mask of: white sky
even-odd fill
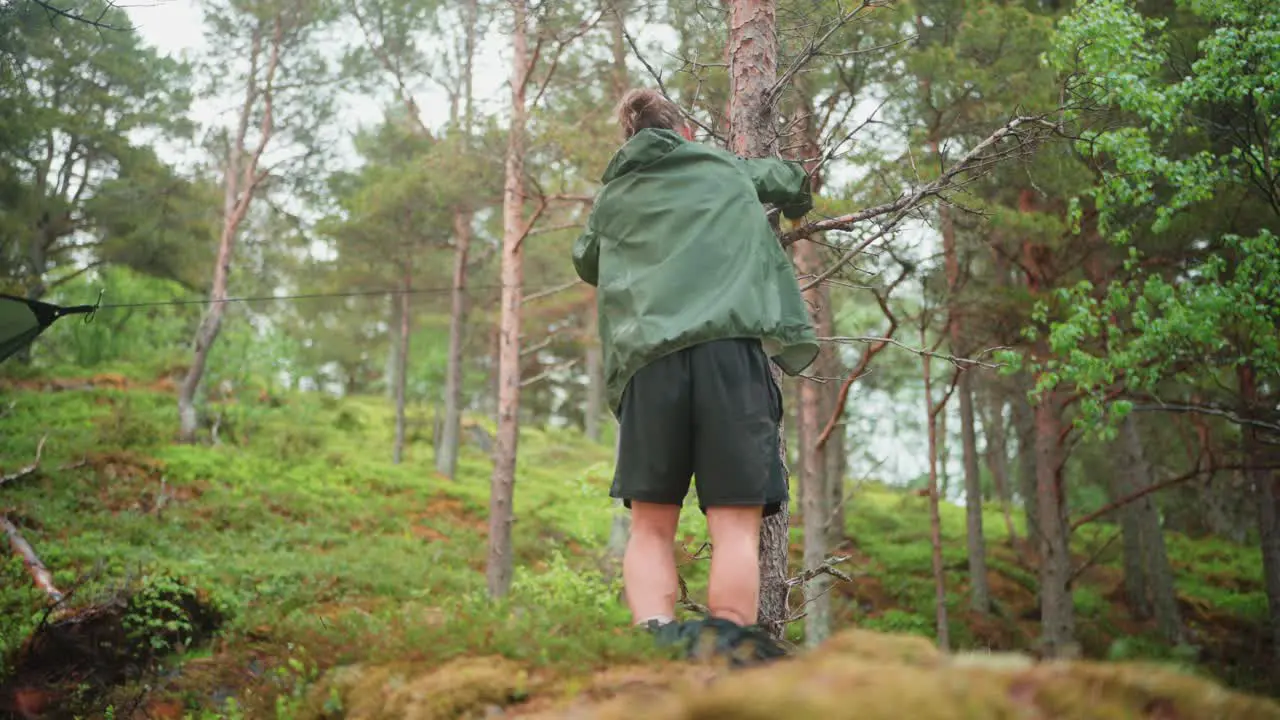
[[[858,408],[860,417],[879,416],[893,427],[886,433],[884,424],[857,422],[858,427],[864,431],[850,441],[851,455],[870,454],[884,463],[873,470],[876,476],[889,481],[905,481],[928,469],[923,434],[916,429],[902,426],[894,410],[895,400],[878,393],[866,393],[855,390],[850,393],[849,406]],[[125,6],[131,20],[143,39],[163,53],[176,56],[199,53],[204,46],[202,15],[196,0],[155,0],[145,3]],[[509,54],[503,34],[492,28],[479,50],[474,71],[474,92],[477,113],[502,113],[507,99],[507,78]],[[341,108],[342,129],[353,131],[360,125],[376,123],[380,118],[384,98],[354,98],[349,107]],[[423,121],[433,128],[442,124],[448,117],[448,103],[442,92],[428,87],[424,92],[415,92],[423,109]],[[199,98],[192,110],[192,119],[204,125],[227,121],[228,104],[220,105],[211,98]],[[661,31],[637,32],[639,45],[647,48],[652,41],[663,42]],[[959,467],[958,448],[954,444],[949,469],[952,477],[958,477]],[[857,122],[875,107],[869,100],[850,121]],[[866,459],[855,461],[851,469],[856,478],[859,469],[872,470]],[[846,171],[828,179],[833,184],[849,178]],[[909,361],[905,358],[885,358],[886,362]],[[959,422],[948,422],[948,430],[959,426]]]

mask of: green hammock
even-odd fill
[[[74,314],[87,314],[86,322],[92,317],[97,305],[87,305],[64,307],[40,301],[0,294],[0,362],[2,362],[32,342],[59,318]]]

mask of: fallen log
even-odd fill
[[[32,547],[22,536],[18,529],[9,519],[6,515],[0,515],[0,527],[7,536],[10,546],[13,550],[22,560],[37,587],[47,594],[56,603],[60,603],[65,595],[55,586],[52,575],[39,558]]]
[[[42,436],[37,446],[35,458],[32,463],[12,473],[0,477],[0,486],[17,480],[27,476],[33,473],[38,469],[44,445],[47,438],[47,434]]]

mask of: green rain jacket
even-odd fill
[[[804,215],[812,206],[807,175],[800,164],[772,158],[745,159],[714,147],[688,141],[673,131],[644,128],[634,136],[611,158],[585,229],[572,248],[575,268],[581,280],[597,287],[597,306],[608,403],[617,417],[624,387],[641,367],[660,357],[702,342],[733,338],[759,338],[770,356],[786,374],[796,375],[814,361],[819,349],[791,262],[775,237],[760,202],[775,204],[790,220]]]

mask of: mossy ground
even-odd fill
[[[499,604],[487,600],[484,577],[490,462],[482,448],[465,441],[456,481],[435,474],[429,409],[410,408],[410,441],[403,464],[391,464],[393,414],[384,398],[269,393],[248,387],[220,407],[219,444],[179,445],[173,441],[177,410],[169,381],[112,375],[73,379],[7,381],[0,390],[0,471],[11,472],[31,462],[42,435],[46,437],[40,471],[0,488],[0,504],[76,603],[108,597],[126,576],[147,584],[174,577],[201,590],[226,618],[213,641],[187,645],[167,634],[173,653],[144,680],[151,687],[142,701],[154,717],[291,717],[307,704],[322,672],[341,665],[430,667],[465,658],[503,658],[530,675],[529,686],[572,693],[621,668],[666,666],[647,638],[629,629],[618,583],[600,572],[613,507],[607,495],[613,443],[592,444],[575,431],[526,428],[521,433],[515,503],[516,580],[510,596]],[[927,635],[934,633],[926,499],[871,485],[850,488],[846,550],[857,582],[835,588],[837,625]],[[1266,608],[1257,549],[1170,535],[1168,541],[1188,619],[1199,634],[1201,668],[1236,686],[1265,691],[1262,648],[1247,646],[1262,634]],[[947,506],[942,509],[953,640],[962,648],[1019,649],[1034,641],[1035,576],[1007,544],[1003,518],[994,507],[986,515],[992,583],[1001,612],[989,619],[967,614],[963,509]],[[1150,627],[1130,621],[1118,598],[1118,557],[1111,551],[1082,576],[1076,595],[1081,639],[1089,656],[1192,661],[1155,640]],[[0,651],[9,657],[39,623],[43,600],[16,557],[0,558]],[[705,539],[705,521],[693,510],[682,519],[681,537],[691,552]],[[1113,530],[1100,526],[1079,532],[1076,547],[1083,561]],[[680,567],[696,596],[705,586],[706,563],[685,558]],[[124,706],[143,683],[141,679],[101,700]]]

